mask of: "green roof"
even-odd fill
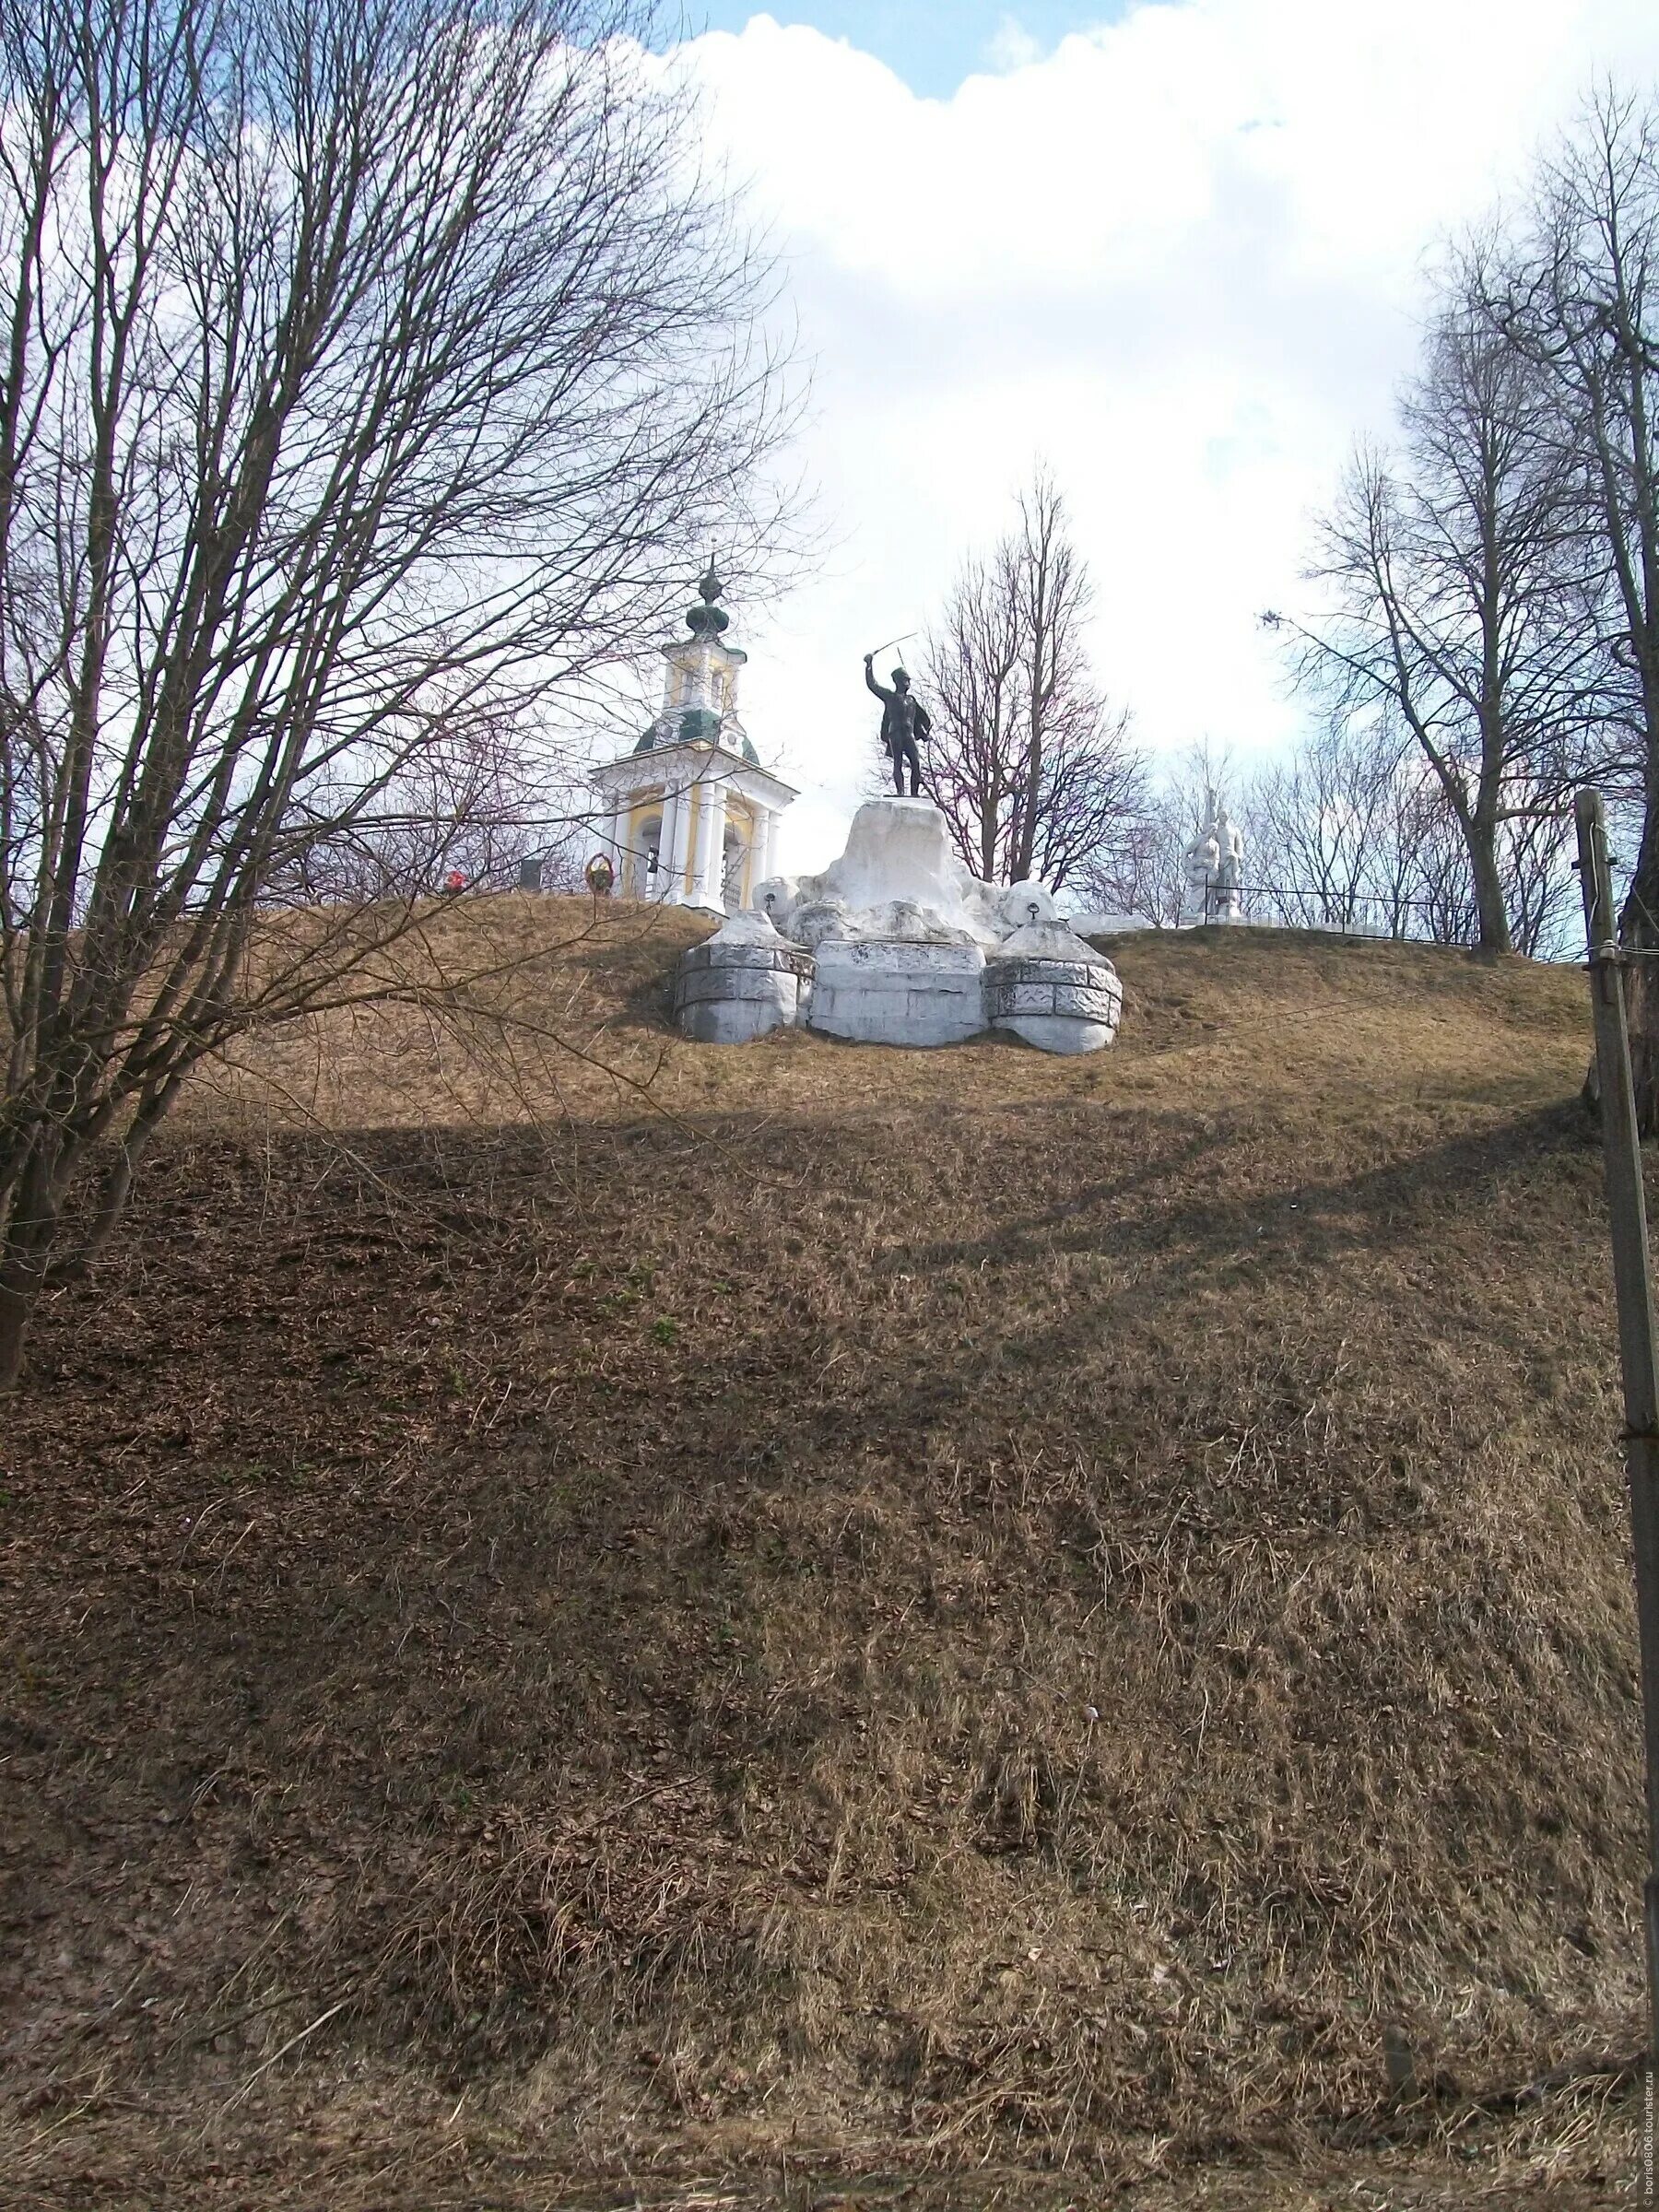
[[[636,754],[645,753],[661,746],[703,743],[717,747],[720,742],[721,718],[710,709],[689,708],[682,711],[668,723],[674,735],[665,735],[661,720],[651,726],[639,740],[633,749]],[[751,765],[759,766],[759,757],[749,740],[745,736],[740,742],[741,757]]]

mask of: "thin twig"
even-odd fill
[[[248,2078],[213,2115],[207,2125],[223,2117],[248,2095],[259,2078],[341,2011],[352,2001],[355,1990],[348,1993],[285,2042],[257,2067]]]

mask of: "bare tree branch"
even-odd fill
[[[1508,950],[1515,932],[1504,894],[1500,826],[1547,789],[1549,805],[1579,769],[1606,655],[1595,624],[1583,618],[1589,599],[1575,459],[1559,436],[1559,414],[1549,381],[1508,338],[1484,304],[1495,249],[1479,242],[1453,266],[1429,334],[1423,368],[1402,399],[1398,455],[1360,449],[1323,525],[1312,576],[1332,600],[1332,616],[1295,629],[1299,674],[1335,718],[1356,727],[1354,759],[1371,759],[1376,794],[1383,800],[1398,778],[1385,761],[1396,732],[1416,747],[1464,844],[1481,945]],[[1363,724],[1389,733],[1367,751]]]
[[[0,41],[0,968],[7,1058],[0,1126],[0,1383],[17,1372],[25,1326],[90,1148],[124,1130],[113,1200],[189,1065],[281,1004],[299,1009],[400,935],[435,867],[491,820],[524,812],[560,692],[629,658],[664,618],[686,557],[717,534],[737,566],[759,564],[780,512],[771,464],[789,422],[779,359],[756,335],[769,276],[726,196],[690,165],[688,103],[625,33],[642,27],[604,0],[18,0]],[[250,945],[273,905],[354,893],[251,994]]]
[[[924,652],[935,731],[923,762],[923,788],[946,814],[962,860],[977,877],[993,881],[1041,880],[1054,891],[1077,881],[1128,836],[1146,799],[1144,761],[1129,736],[1129,712],[1111,707],[1089,667],[1084,639],[1091,595],[1086,568],[1070,537],[1063,496],[1046,470],[1040,469],[1019,501],[1019,525],[985,559],[965,564],[938,628],[929,633]]]

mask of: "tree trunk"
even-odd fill
[[[194,1057],[173,1072],[167,1080],[142,1099],[106,1172],[89,1228],[79,1249],[65,1260],[51,1263],[43,1278],[43,1287],[55,1287],[61,1282],[84,1277],[107,1249],[119,1227],[140,1160],[194,1061]]]
[[[26,1291],[0,1278],[0,1393],[6,1393],[15,1387],[21,1372],[32,1299]]]
[[[22,1368],[29,1324],[44,1281],[46,1242],[39,1234],[18,1234],[16,1226],[0,1241],[0,1394],[10,1390],[17,1383]]]
[[[1636,959],[1623,971],[1638,1126],[1643,1137],[1659,1133],[1659,814],[1649,806],[1637,866],[1620,919],[1619,938],[1625,950],[1648,956]]]
[[[1466,839],[1476,900],[1479,949],[1494,953],[1510,952],[1512,947],[1504,888],[1496,853],[1496,841],[1492,825],[1477,820],[1472,823]]]
[[[53,1247],[59,1230],[67,1171],[60,1131],[37,1132],[17,1180],[8,1218],[0,1233],[0,1392],[12,1388],[20,1373],[29,1326],[45,1282]]]

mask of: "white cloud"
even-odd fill
[[[823,573],[760,627],[734,613],[750,653],[744,711],[759,745],[810,792],[784,822],[787,865],[822,865],[873,752],[874,722],[860,674],[863,650],[936,608],[960,557],[1006,525],[1010,494],[1042,453],[1065,487],[1098,587],[1097,662],[1154,748],[1172,750],[1205,734],[1248,751],[1282,743],[1297,725],[1255,613],[1297,599],[1309,510],[1323,499],[1356,430],[1381,428],[1412,354],[1424,259],[1440,232],[1479,217],[1602,69],[1645,80],[1659,73],[1659,12],[1643,0],[1158,0],[1005,74],[971,76],[948,102],[918,100],[888,67],[847,44],[762,18],[684,50],[711,96],[710,125],[782,244],[806,345],[817,362],[814,421],[802,452],[839,543]]]
[[[985,48],[984,59],[994,71],[1006,72],[1030,65],[1040,60],[1042,51],[1039,42],[1013,14],[1004,14]]]

